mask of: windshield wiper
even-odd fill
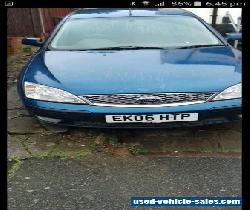
[[[225,46],[222,44],[217,44],[211,45],[212,44],[208,45],[193,45],[178,47],[175,48],[180,49],[188,49],[192,48],[207,47],[212,47],[221,46]]]
[[[131,49],[135,50],[140,49],[166,49],[162,47],[152,47],[136,46],[118,46],[116,47],[111,47],[97,48],[87,49],[83,49],[82,51],[85,50],[83,51],[88,50],[124,50]],[[80,51],[82,50],[78,50]]]
[[[58,51],[84,51],[107,50],[132,50],[149,49],[159,49],[163,50],[180,49],[186,49],[193,48],[206,47],[223,46],[225,46],[221,44],[217,44],[215,45],[196,45],[182,46],[166,47],[162,47],[138,46],[125,46],[107,47],[98,48],[80,49],[55,49]],[[52,50],[50,49],[48,48],[48,50]]]

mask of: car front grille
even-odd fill
[[[199,103],[207,101],[210,98],[215,94],[214,92],[210,92],[208,93],[165,93],[143,94],[118,94],[96,95],[83,95],[79,97],[81,97],[88,100],[92,105],[123,106],[146,106],[151,105],[155,106],[160,105],[177,105]]]

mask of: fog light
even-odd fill
[[[59,119],[49,118],[47,117],[37,116],[38,119],[44,121],[52,123],[58,123],[62,121]]]

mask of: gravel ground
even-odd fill
[[[147,157],[143,156],[139,157],[110,157],[102,155],[93,155],[81,160],[70,159],[66,160],[54,159],[41,160],[33,159],[25,160],[16,174],[9,182],[8,189],[9,209],[14,210],[56,209],[60,210],[65,209],[83,209],[87,210],[104,209],[110,210],[117,209],[133,209],[130,205],[129,201],[130,197],[143,196],[166,196],[173,197],[186,196],[237,197],[241,196],[241,160],[238,158],[187,158]],[[233,210],[240,209],[240,207],[200,207],[192,208],[188,207],[188,209],[222,209]],[[170,207],[161,209],[183,209],[183,207]],[[149,207],[141,208],[138,209],[155,209]]]

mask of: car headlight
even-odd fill
[[[228,88],[227,88],[223,91],[214,97],[213,100],[222,100],[229,99],[240,98],[242,97],[242,93],[241,89],[242,87],[241,83],[234,85]]]
[[[34,83],[30,82],[25,82],[24,87],[25,96],[28,98],[40,100],[55,102],[75,103],[84,104],[88,104],[88,102],[83,100],[72,94],[68,92],[55,88],[47,86]]]

